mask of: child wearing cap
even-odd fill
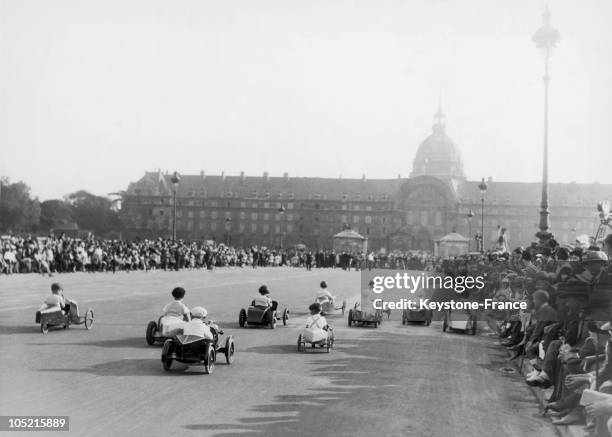
[[[196,306],[191,311],[191,315],[192,317],[190,321],[184,324],[183,331],[183,335],[189,335],[199,337],[210,340],[213,340],[213,336],[211,331],[208,325],[206,324],[205,319],[207,315],[207,311],[204,307]]]

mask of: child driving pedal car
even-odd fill
[[[187,335],[199,337],[210,340],[214,339],[211,331],[208,325],[205,321],[205,319],[207,316],[207,311],[204,307],[196,306],[191,311],[191,315],[192,317],[190,321],[184,324],[183,331],[183,335]]]
[[[309,342],[318,342],[326,339],[328,335],[329,326],[324,316],[321,315],[321,305],[318,303],[314,303],[309,306],[310,315],[307,319],[306,326],[303,331],[304,339]]]
[[[260,295],[255,298],[252,302],[252,306],[258,307],[262,307],[266,308],[272,306],[272,300],[269,295],[270,293],[266,285],[262,285],[258,290]]]

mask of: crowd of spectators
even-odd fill
[[[593,436],[612,436],[612,293],[612,233],[599,243],[584,247],[559,246],[553,239],[545,246],[535,244],[525,249],[519,248],[510,253],[491,253],[478,256],[466,256],[434,262],[434,269],[445,275],[479,275],[486,278],[486,287],[481,291],[483,296],[503,301],[525,302],[527,309],[514,311],[493,311],[486,315],[489,324],[501,338],[502,345],[508,349],[511,360],[518,360],[525,374],[526,383],[544,389],[547,397],[546,414],[551,414],[553,423],[559,425],[582,424]]]
[[[395,253],[389,255],[340,252],[329,250],[312,251],[304,247],[292,248],[284,250],[255,246],[244,248],[237,248],[208,241],[175,241],[167,239],[123,241],[119,240],[98,239],[91,236],[82,239],[69,237],[63,234],[59,236],[35,237],[30,235],[4,237],[0,243],[0,274],[31,273],[47,274],[77,272],[110,272],[142,270],[155,270],[210,269],[227,266],[250,267],[287,266],[311,268],[341,268],[349,271],[370,268],[422,268],[423,264],[420,259],[414,255]]]

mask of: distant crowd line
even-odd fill
[[[356,270],[378,268],[421,269],[434,259],[424,252],[407,254],[398,252],[390,254],[362,253],[350,253],[346,251],[322,250],[310,250],[305,247],[295,247],[284,249],[255,246],[240,248],[209,242],[205,242],[164,239],[123,241],[94,238],[93,236],[84,239],[72,238],[65,235],[43,237],[25,236],[3,236],[0,245],[0,274],[37,273],[47,275],[58,273],[83,272],[111,272],[145,270],[175,270],[212,269],[222,267],[272,267],[281,266],[302,267],[308,270],[315,268],[341,268],[347,270]]]

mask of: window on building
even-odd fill
[[[355,224],[359,223],[359,216],[353,216],[353,223]]]
[[[252,225],[251,223],[251,231],[252,233],[256,233],[257,231],[257,224],[253,223]]]
[[[217,227],[217,223],[215,222],[211,222],[211,229],[212,231],[216,231]]]
[[[218,212],[216,211],[212,211],[211,214],[211,218],[213,219],[217,219],[218,216]]]
[[[276,234],[280,234],[280,225],[275,225],[275,232]]]
[[[258,213],[252,213],[251,215],[251,219],[253,220],[257,220],[258,218]]]
[[[344,223],[348,223],[348,216],[346,215],[342,215],[341,218],[341,222]]]
[[[199,217],[201,218],[205,218],[206,216],[206,211],[202,210],[199,213]]]
[[[241,220],[245,220],[246,218],[246,212],[242,211],[241,213],[240,211],[240,218]]]
[[[365,223],[367,224],[371,224],[372,222],[372,217],[370,216],[365,216]]]
[[[270,217],[269,213],[264,213],[263,215],[263,219],[265,220],[269,220],[269,215]]]
[[[244,223],[240,223],[239,226],[239,232],[242,233],[243,233],[245,229],[245,225]]]
[[[188,218],[192,218],[194,217],[194,213],[191,209],[187,214]]]
[[[262,227],[263,232],[264,234],[268,234],[269,230],[269,226],[268,224],[264,224]]]

